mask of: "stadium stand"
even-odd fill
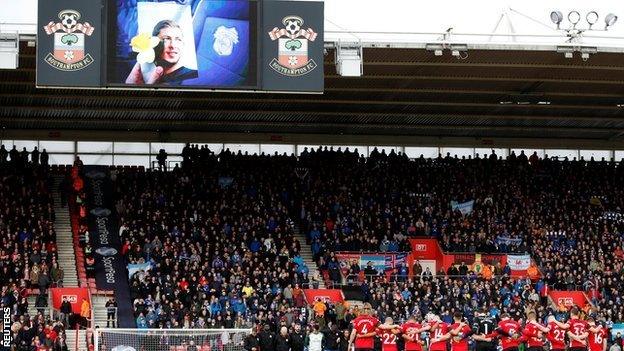
[[[308,269],[299,256],[300,245],[293,235],[293,223],[288,215],[293,205],[294,183],[291,179],[293,157],[265,157],[224,154],[217,165],[215,156],[207,153],[205,157],[188,157],[184,167],[167,172],[124,170],[116,175],[115,196],[121,224],[120,234],[124,243],[122,251],[130,263],[152,262],[152,269],[134,275],[129,283],[138,327],[244,327],[257,320],[274,319],[276,306],[284,304],[280,291],[290,285],[296,292],[308,282]],[[304,307],[304,301],[296,297],[289,309]]]
[[[451,325],[454,313],[461,313],[470,324],[482,310],[495,317],[505,314],[520,320],[532,309],[544,321],[550,314],[562,319],[569,318],[569,309],[553,304],[546,295],[547,288],[584,291],[591,301],[581,313],[613,323],[623,322],[624,306],[621,299],[622,246],[621,193],[622,168],[615,162],[538,159],[512,155],[504,161],[495,155],[472,159],[447,156],[434,159],[419,158],[412,160],[401,154],[372,153],[367,159],[358,156],[357,150],[306,150],[298,159],[293,156],[233,154],[226,150],[217,156],[205,148],[188,145],[183,152],[183,165],[168,171],[126,167],[112,171],[123,254],[129,264],[150,262],[150,269],[135,274],[130,281],[132,302],[138,328],[236,328],[268,324],[269,330],[258,333],[265,338],[285,325],[293,336],[295,325],[317,325],[328,336],[335,327],[343,344],[351,321],[362,311],[352,303],[305,302],[303,289],[310,287],[309,269],[300,257],[301,245],[293,235],[298,227],[306,233],[315,258],[332,285],[355,285],[380,321],[390,316],[396,321],[423,320],[433,313]],[[15,234],[18,247],[12,249],[5,238],[5,255],[15,262],[3,267],[3,305],[15,305],[20,324],[63,332],[63,321],[46,320],[42,314],[30,321],[23,302],[10,300],[12,292],[21,297],[28,294],[20,289],[45,289],[49,284],[34,283],[31,269],[22,277],[26,265],[38,261],[46,272],[55,262],[53,215],[45,167],[3,163],[3,210],[5,221],[3,231]],[[334,253],[343,250],[386,252],[409,251],[409,237],[433,237],[449,252],[530,252],[540,266],[541,276],[535,279],[510,277],[502,266],[493,267],[490,276],[463,268],[438,272],[437,277],[423,272],[409,278],[397,270],[390,274],[375,273],[351,280],[342,273]],[[95,289],[87,262],[91,254],[85,226],[79,223],[85,209],[74,205],[75,249],[88,267],[79,271],[82,280]],[[15,333],[16,342],[52,344],[58,339],[35,337],[21,329]],[[469,215],[449,209],[448,202],[476,200]],[[74,180],[70,203],[83,203],[85,195],[79,181]],[[365,267],[350,267],[363,272]]]
[[[59,267],[54,224],[55,215],[53,205],[50,174],[47,162],[47,154],[41,154],[37,149],[28,152],[25,148],[18,152],[16,147],[9,151],[3,145],[0,149],[0,228],[2,239],[0,246],[0,282],[1,292],[0,307],[5,314],[4,324],[7,325],[6,308],[11,311],[8,321],[14,350],[67,350],[65,330],[71,325],[57,316],[50,318],[48,303],[48,289],[62,284],[63,272]]]

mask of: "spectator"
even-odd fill
[[[107,328],[111,327],[114,328],[116,327],[116,319],[117,309],[118,305],[114,297],[112,297],[106,302],[105,306],[107,310]]]
[[[49,156],[45,148],[44,148],[41,153],[40,158],[40,162],[42,166],[46,166],[46,168],[49,164]]]
[[[304,349],[306,336],[299,323],[295,323],[293,329],[294,327],[294,331],[291,333],[291,340],[290,344],[291,348],[291,351],[303,351]]]
[[[159,168],[159,171],[167,171],[167,166],[166,161],[168,156],[167,152],[163,149],[160,149],[158,154],[157,157],[158,164]]]
[[[70,302],[68,301],[66,297],[63,297],[63,299],[59,310],[60,312],[60,317],[61,321],[63,321],[65,325],[69,325],[70,318],[72,315],[72,307]]]
[[[342,333],[338,329],[337,325],[330,322],[328,324],[329,328],[325,329],[323,338],[325,341],[325,351],[339,351],[341,338]]]
[[[265,324],[262,331],[259,334],[259,342],[260,350],[274,350],[275,348],[275,338],[276,340],[275,334],[270,331],[270,326],[269,324]]]
[[[88,326],[88,322],[90,318],[91,314],[91,308],[90,304],[85,297],[84,299],[83,297],[81,305],[81,310],[80,314],[81,318],[82,319],[81,324],[86,327]]]
[[[244,343],[244,349],[247,351],[260,351],[260,340],[256,327],[253,327],[250,334],[246,336]]]
[[[279,335],[276,338],[274,351],[291,351],[291,340],[289,336],[287,327],[282,327],[281,326]]]
[[[324,337],[322,333],[320,333],[319,329],[319,325],[315,324],[312,328],[312,332],[308,335],[305,344],[306,344],[309,351],[323,351],[324,343]]]

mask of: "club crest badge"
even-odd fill
[[[298,76],[302,76],[314,70],[317,66],[316,62],[308,57],[308,44],[315,41],[317,34],[311,28],[303,29],[304,20],[298,16],[291,15],[283,18],[282,23],[285,28],[279,29],[276,27],[268,33],[272,41],[277,41],[278,45],[278,58],[273,58],[269,64],[271,68],[282,75],[294,77]]]
[[[54,35],[54,52],[46,54],[45,61],[51,66],[62,71],[77,71],[85,68],[95,61],[89,53],[85,53],[85,38],[91,36],[96,29],[87,22],[83,23],[79,23],[81,16],[79,12],[75,10],[67,9],[58,13],[59,23],[51,22],[43,28],[47,35]]]

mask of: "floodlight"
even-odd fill
[[[598,21],[599,17],[598,13],[596,11],[592,11],[588,13],[587,12],[586,19],[587,23],[588,23],[590,28]]]
[[[605,18],[605,29],[606,29],[611,26],[612,26],[617,22],[618,16],[612,13],[609,13]]]
[[[435,56],[443,56],[444,44],[440,43],[428,43],[430,44],[426,44],[426,50],[431,51],[433,51]]]
[[[568,19],[570,23],[574,26],[576,26],[580,20],[581,17],[579,12],[577,11],[570,11],[568,15]]]
[[[551,21],[558,26],[556,27],[559,28],[560,24],[563,20],[563,15],[561,11],[552,11],[550,15]]]

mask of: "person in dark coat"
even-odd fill
[[[39,155],[40,157],[40,153],[37,147],[35,147],[31,154],[31,161],[34,165],[38,165],[40,160]]]
[[[349,330],[343,330],[343,333],[342,331],[341,336],[339,344],[339,350],[342,351],[349,351],[349,342],[350,334]]]
[[[272,332],[271,332],[269,324],[265,324],[263,330],[259,333],[260,349],[260,350],[264,351],[265,350],[274,350],[275,346],[275,341],[276,337],[274,333]]]
[[[247,351],[259,351],[260,349],[260,339],[255,326],[251,329],[251,334],[247,335],[247,336],[244,341],[244,349]]]
[[[8,152],[3,143],[3,145],[0,146],[0,163],[2,164],[6,163],[8,155]]]
[[[304,344],[306,336],[304,331],[302,329],[300,324],[295,324],[294,327],[294,332],[290,334],[290,341],[291,351],[303,351],[304,349]]]
[[[290,347],[291,340],[286,327],[281,327],[280,332],[280,334],[276,337],[275,344],[275,351],[290,351],[291,349],[291,345]]]
[[[72,308],[71,303],[66,299],[68,298],[63,298],[63,300],[60,307],[61,321],[63,321],[64,322],[66,327],[69,327],[69,323],[70,317],[72,313]]]
[[[327,329],[326,327],[323,331],[325,342],[325,350],[330,351],[338,351],[340,347],[341,332],[338,329],[336,324],[330,322]]]
[[[41,153],[40,158],[40,162],[42,166],[48,166],[49,162],[49,156],[45,148],[44,148],[42,152]]]

